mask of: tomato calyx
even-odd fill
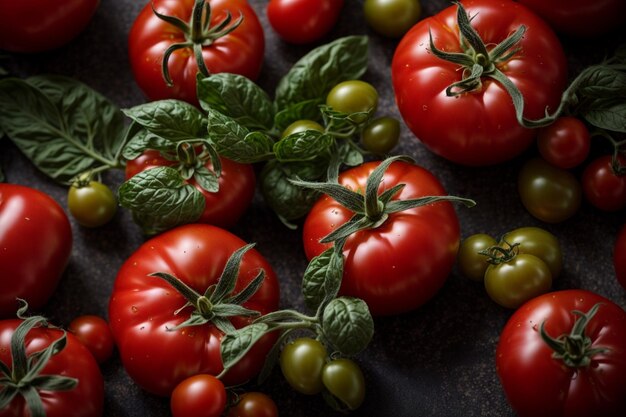
[[[495,245],[488,248],[484,250],[477,252],[487,257],[487,261],[489,264],[496,265],[509,262],[515,258],[518,255],[520,243],[518,242],[511,244],[509,242],[503,241],[503,244]]]
[[[265,270],[260,270],[256,277],[240,292],[232,295],[236,284],[240,266],[245,253],[252,248],[255,244],[248,244],[234,252],[228,260],[221,275],[216,284],[208,287],[202,295],[178,278],[168,273],[162,272],[156,272],[149,275],[166,281],[188,301],[183,306],[174,312],[176,316],[189,307],[194,307],[188,319],[172,328],[168,328],[168,331],[174,331],[182,328],[196,326],[211,323],[225,334],[235,331],[234,325],[230,322],[229,317],[240,316],[252,317],[259,316],[260,312],[246,308],[242,305],[254,295],[261,286],[265,277]]]
[[[74,389],[78,383],[78,379],[57,375],[41,375],[40,373],[47,364],[51,357],[59,353],[65,348],[67,341],[66,333],[62,330],[63,335],[44,349],[27,355],[25,342],[27,334],[35,327],[49,327],[47,320],[41,316],[24,317],[28,304],[23,300],[19,300],[22,304],[17,313],[18,318],[23,320],[11,336],[11,345],[12,367],[0,361],[0,384],[3,388],[0,392],[0,409],[7,407],[18,394],[23,396],[32,417],[46,417],[46,412],[38,390],[53,391],[66,391]]]
[[[155,15],[159,18],[179,29],[185,36],[185,41],[170,45],[164,52],[162,64],[162,75],[167,85],[171,87],[173,83],[169,72],[168,63],[170,55],[177,50],[188,48],[192,48],[199,71],[205,76],[209,76],[210,73],[204,61],[202,51],[203,47],[212,45],[215,40],[232,32],[240,26],[244,18],[242,12],[234,22],[230,11],[227,11],[226,17],[221,21],[211,27],[211,10],[210,3],[203,0],[195,0],[190,21],[185,22],[179,18],[162,14],[156,11],[152,3],[152,9]]]
[[[546,333],[545,326],[545,320],[540,327],[540,335],[543,341],[554,350],[552,357],[558,360],[562,360],[565,365],[572,368],[576,368],[585,367],[589,365],[593,356],[597,354],[606,352],[609,349],[602,347],[598,347],[592,348],[593,341],[585,334],[585,328],[597,312],[602,304],[597,302],[587,313],[577,310],[573,310],[572,313],[578,316],[569,334],[564,334],[555,339]]]

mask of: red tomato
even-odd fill
[[[180,324],[190,317],[193,310],[190,306],[176,314],[186,303],[186,299],[164,280],[147,275],[156,272],[166,272],[175,276],[202,295],[208,287],[215,284],[231,254],[245,244],[241,239],[226,231],[210,225],[194,224],[175,228],[148,241],[129,257],[118,272],[109,305],[110,324],[124,367],[136,383],[148,391],[163,396],[169,395],[177,384],[187,377],[201,373],[216,375],[223,370],[220,352],[220,341],[224,334],[211,323],[172,331],[168,330]],[[279,289],[276,277],[271,267],[254,248],[245,254],[238,276],[235,292],[240,292],[262,268],[267,275],[260,288],[244,306],[264,314],[277,309],[279,300]],[[267,353],[275,340],[271,333],[259,341],[246,356],[225,374],[224,382],[229,385],[239,384],[253,377],[261,369]],[[237,328],[249,323],[250,319],[236,317],[231,320]]]
[[[268,5],[266,11],[269,22],[274,30],[280,37],[288,42],[296,44],[304,44],[313,42],[319,40],[333,28],[337,21],[341,10],[343,6],[343,0],[271,0]]]
[[[417,308],[433,297],[443,285],[453,266],[460,242],[460,232],[458,220],[453,206],[447,202],[439,202],[388,215],[386,222],[376,228],[359,231],[348,238],[344,246],[344,273],[340,294],[362,298],[368,305],[372,314],[377,315],[397,314]],[[319,243],[321,239],[350,219],[354,213],[330,197],[324,196],[315,203],[303,225],[303,239],[306,256],[310,259],[321,253],[331,245]],[[410,199],[431,195],[446,195],[445,190],[434,175],[418,166],[402,162],[393,162],[385,173],[379,189],[379,193],[400,183],[407,184],[393,199]],[[370,162],[343,172],[339,178],[339,183],[355,191],[364,191],[367,179],[378,163]]]
[[[397,105],[405,122],[419,140],[435,153],[449,160],[463,165],[478,166],[499,163],[513,158],[529,147],[537,132],[521,127],[516,118],[512,99],[501,84],[486,76],[482,77],[481,88],[456,96],[446,96],[446,88],[462,79],[464,73],[460,65],[436,57],[430,50],[429,31],[437,48],[450,53],[463,52],[457,21],[457,6],[455,5],[417,23],[401,40],[395,52],[392,63],[392,77]],[[467,0],[462,3],[472,18],[471,23],[482,38],[488,50],[501,42],[523,25],[528,29],[518,45],[521,49],[503,62],[497,62],[496,67],[516,85],[525,99],[524,116],[530,119],[543,118],[546,108],[556,110],[567,81],[566,59],[558,39],[546,24],[522,5],[508,0]]]
[[[90,315],[78,316],[69,324],[68,329],[79,340],[85,345],[92,354],[98,363],[102,363],[111,357],[114,349],[114,343],[112,334],[108,324],[104,319],[98,316]]]
[[[622,0],[596,0],[592,1],[582,0],[516,0],[526,6],[549,23],[555,30],[567,35],[584,38],[597,36],[617,28],[626,21],[626,2]]]
[[[67,332],[67,343],[62,351],[52,356],[39,374],[44,375],[59,375],[78,379],[78,384],[72,389],[66,391],[50,390],[43,390],[39,391],[47,417],[98,417],[102,415],[104,400],[104,382],[97,363],[86,347],[76,338],[71,334]],[[47,347],[62,336],[63,332],[57,329],[41,327],[37,327],[29,331],[26,337],[26,354],[30,355]],[[0,321],[0,361],[12,367],[11,344],[11,337],[22,320],[14,319]],[[0,417],[32,417],[22,396],[18,394],[8,406],[0,410]],[[0,381],[0,392],[4,389]]]
[[[192,47],[187,47],[174,51],[169,58],[168,65],[173,85],[168,87],[162,74],[162,63],[166,49],[175,44],[187,42],[197,37],[199,43],[206,42],[202,47],[202,54],[209,73],[228,72],[242,75],[254,80],[259,76],[263,60],[265,43],[263,29],[254,11],[246,0],[208,0],[211,10],[210,28],[224,21],[229,11],[234,23],[241,15],[244,21],[231,32],[212,41],[202,35],[186,34],[180,29],[161,19],[153,13],[152,6],[160,14],[179,18],[184,22],[190,22],[196,0],[154,0],[148,2],[136,19],[129,33],[129,54],[131,66],[136,82],[150,100],[174,98],[197,104],[196,89],[196,76],[198,68]]]
[[[520,417],[574,417],[593,416],[614,417],[626,415],[626,312],[612,301],[593,293],[582,290],[568,290],[544,294],[522,305],[511,317],[501,333],[496,353],[497,372],[509,402]],[[599,309],[585,327],[583,340],[588,342],[586,357],[590,363],[576,367],[568,365],[563,359],[553,357],[554,350],[542,339],[539,331],[541,324],[545,322],[545,332],[554,339],[567,336],[567,340],[578,317],[573,311],[589,312],[596,303],[600,303]],[[588,351],[597,348],[606,349],[602,351]],[[576,346],[576,341],[570,347]]]
[[[239,396],[236,404],[229,409],[228,417],[278,417],[278,409],[272,398],[265,394],[260,392],[247,392]]]
[[[53,294],[69,260],[72,246],[72,231],[67,215],[55,200],[43,192],[24,186],[0,183],[0,276],[0,317],[13,317],[17,308],[16,298],[25,299],[33,310],[41,309]]]
[[[626,291],[626,226],[623,226],[617,237],[614,245],[613,256],[613,263],[616,276],[617,280]]]
[[[30,53],[43,51],[56,48],[66,44],[83,31],[90,21],[98,8],[100,0],[0,0],[0,50]]]
[[[540,129],[537,136],[537,145],[540,153],[544,160],[557,167],[563,169],[568,169],[573,168],[581,164],[587,157],[590,151],[591,137],[588,129],[582,121],[573,117],[565,116],[558,118],[555,122],[548,126]]]
[[[226,407],[227,395],[224,385],[220,380],[211,375],[204,374],[200,374],[189,377],[178,384],[172,393],[170,404],[171,410],[173,417],[217,417],[221,416]]]
[[[616,173],[612,166],[612,155],[606,155],[597,158],[590,163],[585,169],[582,174],[582,186],[585,197],[594,207],[604,211],[616,211],[626,207],[626,176]],[[621,166],[626,166],[626,157],[620,155],[618,159]]]
[[[187,181],[195,186],[203,195],[206,201],[205,209],[198,222],[211,224],[225,228],[232,227],[248,208],[254,196],[256,180],[252,165],[246,164],[241,164],[225,158],[221,158],[222,169],[219,181],[219,190],[215,193],[206,191],[192,178]],[[127,161],[125,175],[127,180],[141,171],[160,166],[174,166],[176,162],[168,160],[161,156],[159,151],[148,150],[134,160]],[[209,160],[205,166],[212,170],[212,165]]]

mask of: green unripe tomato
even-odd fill
[[[562,251],[557,237],[545,230],[537,227],[521,227],[505,234],[502,238],[502,245],[505,242],[511,245],[518,243],[518,249],[519,253],[524,253],[536,256],[546,263],[552,274],[552,278],[555,279],[559,276],[562,268]]]
[[[113,193],[110,188],[98,181],[91,181],[86,185],[79,184],[70,186],[68,193],[68,208],[71,214],[80,225],[93,228],[101,226],[109,222],[117,211],[117,202]]]
[[[301,132],[309,130],[315,130],[321,132],[325,131],[324,127],[315,121],[306,119],[301,119],[303,120],[298,120],[292,123],[288,126],[284,130],[281,135],[281,139],[292,134]]]
[[[373,153],[383,155],[388,153],[398,144],[400,133],[400,122],[394,118],[385,116],[374,120],[366,126],[362,133],[362,142],[365,149]]]
[[[342,358],[330,361],[324,367],[322,373],[322,380],[325,387],[330,393],[344,404],[351,410],[357,409],[362,403],[365,397],[365,380],[362,372],[359,366],[353,360]]]
[[[369,26],[382,35],[392,38],[397,38],[403,35],[419,20],[421,13],[421,6],[419,0],[366,0],[364,4],[364,12],[365,18]]]
[[[315,395],[323,390],[322,373],[328,355],[326,349],[322,343],[317,340],[305,337],[299,338],[284,346],[280,356],[280,366],[283,374],[288,383],[297,391],[309,395]]]
[[[479,252],[487,249],[497,244],[496,240],[489,235],[480,233],[472,235],[462,241],[459,250],[457,257],[457,263],[459,271],[462,275],[474,281],[483,282],[485,273],[489,265],[488,261],[489,257],[479,253]]]
[[[366,112],[373,114],[376,110],[378,103],[378,91],[370,84],[360,80],[352,80],[342,82],[333,87],[327,96],[326,104],[331,107],[336,111],[348,114]]]

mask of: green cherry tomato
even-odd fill
[[[362,132],[362,142],[365,149],[373,153],[383,155],[388,153],[398,144],[400,133],[400,124],[398,120],[394,118],[385,116],[385,117],[378,118],[369,123]]]
[[[80,225],[87,227],[99,227],[109,222],[114,215],[117,209],[117,203],[114,195],[110,188],[98,181],[91,181],[86,185],[72,185],[68,192],[68,208],[71,214]]]
[[[491,299],[503,307],[513,309],[517,308],[525,302],[550,290],[552,283],[552,278],[550,270],[544,261],[533,255],[518,253],[511,260],[497,264],[490,265],[485,272],[485,287],[487,292]]]
[[[370,84],[360,80],[351,80],[349,81],[341,82],[331,89],[327,96],[326,104],[331,107],[336,111],[348,114],[366,112],[373,114],[377,108],[378,100],[378,91]]]
[[[364,4],[364,10],[365,18],[369,26],[382,35],[392,38],[398,38],[408,31],[419,19],[421,14],[421,6],[419,0],[366,0]]]
[[[459,250],[457,257],[457,263],[460,273],[464,276],[474,281],[482,282],[486,271],[489,265],[488,260],[488,256],[478,253],[497,244],[496,240],[492,237],[486,234],[473,234],[462,241]]]
[[[582,194],[582,188],[575,176],[570,172],[553,166],[540,158],[534,158],[525,163],[520,172],[518,179],[518,190],[522,203],[529,212],[538,219],[548,223],[556,223],[561,222],[573,216],[578,210],[581,204]]]
[[[283,374],[288,383],[297,391],[308,395],[318,394],[323,389],[322,376],[322,372],[328,355],[326,349],[322,343],[317,340],[304,337],[287,344],[284,346],[280,356],[280,366]]]
[[[342,358],[330,361],[324,367],[322,373],[322,380],[325,387],[330,393],[344,404],[351,410],[357,409],[363,402],[365,395],[365,380],[362,372],[359,366],[353,360]]]
[[[284,130],[281,135],[281,139],[292,134],[301,132],[309,130],[315,130],[321,132],[325,131],[324,127],[318,123],[312,120],[302,119],[303,120],[298,120],[292,123],[288,126]]]
[[[524,253],[533,255],[541,259],[547,265],[551,272],[553,280],[558,277],[562,268],[562,251],[558,239],[551,233],[543,229],[536,227],[521,227],[505,234],[502,238],[502,243],[506,242],[511,245],[519,243],[518,249],[519,253]]]

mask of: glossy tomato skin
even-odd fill
[[[496,352],[496,362],[497,372],[509,402],[519,417],[568,417],[601,416],[613,417],[622,416],[626,413],[626,314],[623,309],[608,299],[585,290],[566,290],[548,293],[533,299],[519,308],[509,320],[501,333]],[[597,303],[603,303],[586,328],[585,334],[592,340],[592,347],[606,347],[607,351],[593,355],[589,366],[576,369],[565,366],[563,362],[552,357],[553,350],[541,339],[538,328],[545,320],[545,330],[551,337],[556,338],[563,334],[569,334],[577,317],[572,311],[578,310],[586,313]]]
[[[590,163],[584,170],[582,174],[582,188],[587,201],[597,208],[604,211],[615,211],[623,209],[626,205],[626,175],[620,175],[616,174],[612,167],[612,155],[606,155],[597,158]],[[620,155],[618,158],[620,165],[626,166],[626,157]]]
[[[172,394],[170,402],[170,406],[173,417],[186,417],[190,416],[199,417],[217,417],[221,416],[226,406],[227,400],[227,394],[223,383],[213,375],[199,374],[187,378],[177,385]]]
[[[205,197],[206,203],[204,211],[198,222],[211,224],[225,228],[232,227],[248,208],[254,196],[256,180],[253,168],[250,164],[241,164],[225,158],[221,158],[222,169],[219,181],[219,190],[215,194],[202,189],[192,177],[188,182],[196,187]],[[148,150],[135,159],[126,162],[125,178],[129,179],[138,173],[148,169],[160,166],[171,166],[175,164],[161,156],[159,151]],[[212,164],[207,161],[206,167],[212,170]]]
[[[99,364],[104,362],[111,357],[115,346],[112,333],[108,324],[103,318],[93,315],[85,315],[74,318],[70,323],[67,330],[72,333],[75,337],[87,347]]]
[[[186,300],[165,281],[148,275],[154,272],[164,272],[172,274],[200,293],[204,293],[208,286],[215,284],[231,254],[246,243],[223,229],[203,224],[190,224],[173,229],[146,242],[125,261],[117,275],[109,305],[109,321],[124,368],[139,386],[152,393],[163,396],[169,395],[177,384],[187,377],[201,373],[216,375],[223,370],[220,353],[220,341],[223,335],[216,327],[210,324],[168,331],[188,318],[191,312],[189,308],[175,315],[176,311],[185,305]],[[234,292],[240,292],[256,275],[262,268],[266,273],[265,280],[258,291],[244,306],[264,314],[277,309],[279,300],[279,289],[276,277],[270,265],[256,250],[252,249],[245,254]],[[270,334],[258,342],[246,356],[226,374],[223,380],[227,386],[247,381],[258,373],[275,339],[275,334]],[[250,321],[234,317],[233,324],[238,328]]]
[[[136,81],[143,92],[151,101],[170,98],[175,98],[197,105],[196,86],[196,76],[198,69],[192,49],[187,48],[176,51],[170,57],[168,66],[173,83],[173,87],[168,87],[163,77],[161,68],[164,52],[170,45],[186,41],[183,32],[157,17],[153,12],[151,5],[161,14],[178,17],[187,23],[190,19],[195,0],[172,1],[168,0],[155,0],[147,3],[135,20],[129,34],[129,55],[132,71]],[[235,21],[241,13],[244,19],[240,26],[228,34],[216,40],[210,45],[203,48],[204,61],[210,73],[226,72],[239,74],[254,80],[258,77],[262,66],[265,44],[263,29],[254,11],[246,0],[208,0],[212,11],[211,25],[221,22],[229,10]]]
[[[622,227],[618,234],[614,244],[613,257],[613,263],[616,277],[621,286],[626,290],[626,226],[622,226]]]
[[[239,396],[237,403],[229,409],[228,417],[278,417],[278,408],[272,398],[265,394],[260,392],[247,392]]]
[[[459,65],[444,61],[430,52],[429,33],[430,29],[436,47],[447,52],[461,52],[456,19],[457,6],[450,6],[434,16],[421,20],[400,40],[392,61],[392,77],[397,105],[404,120],[415,136],[433,152],[453,162],[470,166],[479,166],[500,163],[510,159],[527,149],[534,139],[536,132],[522,127],[517,122],[511,98],[500,84],[484,77],[482,87],[478,90],[455,97],[446,96],[446,88],[461,79],[463,72],[459,70]],[[567,68],[565,56],[559,41],[547,24],[520,4],[511,1],[467,0],[462,3],[472,18],[472,24],[487,45],[495,45],[509,36],[522,24],[528,29],[519,45],[522,52],[516,54],[505,63],[498,64],[498,68],[518,87],[525,99],[524,116],[531,119],[543,118],[546,108],[556,110],[567,81]]]
[[[555,166],[562,169],[568,169],[573,168],[581,164],[587,157],[590,151],[591,137],[589,131],[583,122],[575,117],[565,116],[559,118],[552,124],[539,130],[537,137],[537,143],[538,149],[541,155],[546,161]]]
[[[25,299],[34,311],[43,307],[55,290],[69,260],[72,246],[72,233],[70,224],[67,216],[59,204],[49,195],[29,187],[3,183],[0,187],[0,269],[2,277],[0,281],[0,317],[13,317],[17,308],[16,297]]]
[[[449,202],[439,202],[401,212],[390,214],[387,220],[378,228],[361,231],[349,237],[344,246],[344,273],[340,293],[364,299],[373,315],[399,314],[417,308],[433,297],[443,285],[455,261],[460,239],[460,227],[454,208]],[[323,196],[316,202],[306,219],[303,228],[303,239],[306,256],[310,259],[322,253],[330,245],[319,243],[321,239],[350,219],[353,213],[328,196]],[[445,190],[436,177],[424,168],[402,162],[393,162],[385,173],[379,189],[379,193],[400,183],[407,184],[393,199],[410,199],[430,195],[446,195]],[[339,183],[355,191],[364,191],[367,178],[379,163],[370,162],[343,172],[339,178]]]
[[[15,52],[34,53],[57,48],[66,44],[82,32],[91,20],[100,4],[100,0],[0,0],[0,50]]]
[[[268,4],[266,12],[270,25],[281,38],[290,43],[297,44],[305,44],[314,42],[321,39],[335,26],[343,6],[344,0],[271,0]]]
[[[626,3],[622,0],[597,0],[593,1],[577,0],[518,0],[549,23],[557,32],[576,37],[585,38],[598,36],[617,28],[626,21]]]
[[[99,417],[103,415],[104,393],[104,385],[102,376],[97,363],[86,347],[76,338],[68,332],[66,346],[61,352],[53,356],[39,374],[59,375],[76,378],[80,381],[74,389],[66,391],[40,391],[47,417]],[[56,329],[39,327],[31,330],[26,337],[26,349],[27,355],[43,349],[62,336],[62,331]],[[10,344],[13,333],[22,321],[17,319],[0,320],[0,360],[8,365],[12,364]],[[7,408],[0,410],[0,417],[31,417],[30,413],[26,408],[22,397],[18,395]]]

